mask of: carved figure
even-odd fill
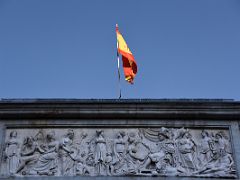
[[[76,175],[89,175],[90,173],[91,172],[89,167],[87,166],[86,161],[86,156],[85,152],[81,153],[80,156],[75,160],[77,161],[76,168]]]
[[[117,133],[117,139],[114,140],[114,152],[117,158],[118,158],[120,154],[122,154],[126,153],[126,141],[125,137],[126,135],[124,131],[121,131]]]
[[[127,171],[126,162],[125,158],[126,158],[127,139],[126,138],[125,139],[126,135],[124,131],[121,131],[117,133],[117,137],[114,141],[113,151],[114,155],[112,164],[113,164],[111,173],[117,175],[121,175],[125,173]]]
[[[23,175],[31,174],[31,171],[35,164],[38,160],[40,156],[40,153],[44,152],[44,150],[42,150],[34,140],[34,138],[30,136],[29,136],[24,139],[23,145],[21,149],[21,153],[20,163],[17,170],[17,173],[21,171]]]
[[[16,131],[12,131],[11,130],[9,139],[6,143],[5,155],[6,155],[8,167],[8,170],[11,175],[15,174],[17,172],[17,168],[19,164],[19,143],[17,139],[17,133]]]
[[[158,141],[157,146],[158,144],[158,148],[157,152],[154,152],[150,153],[147,159],[142,167],[143,169],[143,171],[147,172],[146,169],[150,169],[151,171],[149,172],[155,174],[162,173],[166,173],[166,165],[171,166],[173,166],[173,160],[174,146],[174,142],[169,138],[171,138],[171,134],[169,129],[165,128],[161,128],[157,133],[155,136],[159,137],[158,138],[157,140],[156,137],[154,141]],[[148,133],[150,133],[152,137],[154,133],[154,130],[152,134],[150,130],[148,130]],[[153,168],[149,166],[153,165],[154,164]],[[164,165],[164,162],[168,162],[166,163]],[[146,137],[149,138],[149,136]],[[164,168],[164,172],[163,170]]]
[[[111,176],[114,168],[113,167],[113,162],[112,164],[113,157],[111,152],[107,152],[106,157],[106,172],[108,176]]]
[[[89,151],[89,142],[87,140],[88,133],[87,133],[84,131],[83,131],[80,136],[80,140],[78,144],[77,142],[79,151],[80,158],[81,158],[85,159],[83,160],[86,161],[87,155]]]
[[[204,130],[201,132],[202,140],[201,138],[200,142],[198,146],[199,156],[198,160],[199,158],[199,167],[202,167],[206,165],[211,159],[212,153],[210,147],[210,146],[212,143],[212,138],[210,137],[208,132]]]
[[[182,168],[184,168],[185,172],[186,173],[188,174],[192,172],[197,170],[196,152],[196,145],[192,138],[192,137],[189,131],[187,130],[185,130],[180,136],[180,137],[177,142],[177,145],[179,153],[179,163]]]
[[[84,131],[83,131],[80,136],[80,138],[79,143],[75,143],[79,146],[77,147],[75,147],[75,144],[73,149],[78,151],[76,156],[72,159],[76,162],[75,163],[74,167],[75,171],[74,173],[77,175],[89,175],[90,173],[90,171],[87,165],[86,159],[87,161],[88,147],[88,142],[85,141],[88,134]]]
[[[57,173],[58,163],[58,157],[59,143],[55,138],[55,133],[56,132],[52,131],[51,132],[47,134],[47,139],[46,150],[43,151],[38,160],[32,172],[36,172],[34,173],[31,174],[46,175],[53,175]]]
[[[78,151],[77,147],[75,147],[73,143],[74,135],[74,131],[72,130],[68,130],[68,131],[64,138],[62,139],[61,146],[62,167],[63,173],[64,176],[71,175],[71,176],[75,174],[75,169],[74,164],[75,166],[75,161],[77,157],[79,151]]]
[[[95,150],[95,164],[98,176],[99,175],[106,175],[106,158],[107,152],[106,141],[104,137],[104,131],[102,130],[97,130],[96,132],[97,136],[95,140],[96,147]]]
[[[131,174],[136,174],[138,173],[140,169],[138,168],[140,167],[144,164],[147,159],[150,152],[150,151],[149,147],[144,144],[140,141],[139,137],[137,137],[136,133],[130,133],[129,136],[128,143],[129,141],[128,147],[126,160],[127,160],[128,173]]]
[[[76,165],[76,175],[89,175],[90,174],[90,170],[88,168],[88,166],[87,166],[83,163],[79,161]]]
[[[235,171],[233,169],[234,162],[232,156],[227,152],[227,148],[228,144],[226,139],[225,139],[223,134],[221,132],[217,132],[215,136],[214,142],[212,142],[211,150],[212,152],[212,159],[203,167],[198,171],[197,170],[196,174],[208,174],[208,175],[212,173],[225,174],[227,173],[230,174]]]
[[[166,154],[168,155],[165,155],[163,159],[161,160],[163,161],[158,161],[156,164],[156,172],[158,172],[160,174],[173,176],[173,175],[177,176],[180,172],[181,173],[183,172],[179,169],[175,167],[173,167],[172,160],[172,156],[170,154]]]

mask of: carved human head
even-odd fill
[[[206,130],[202,130],[201,134],[203,138],[206,137],[210,136],[209,135],[209,134]]]
[[[162,127],[159,131],[158,133],[158,137],[159,141],[164,141],[164,140],[169,138],[168,134],[168,130],[166,128]]]
[[[50,140],[55,139],[55,131],[52,131],[47,134],[47,139]]]
[[[117,134],[117,138],[123,138],[125,136],[125,132],[123,131],[119,131]]]
[[[119,138],[119,139],[123,137],[121,136],[120,132],[117,133],[117,138]]]
[[[88,135],[84,130],[81,134],[81,136],[83,139],[87,137]]]
[[[188,139],[191,138],[192,138],[192,136],[188,130],[184,133],[184,135],[183,136]]]
[[[37,133],[34,138],[35,141],[42,141],[43,142],[45,138],[44,135],[45,134],[43,130],[41,128]]]
[[[75,138],[74,137],[74,131],[71,129],[69,129],[67,133],[67,136],[71,139]]]
[[[222,132],[219,132],[215,134],[216,139],[222,139],[223,137],[221,133]]]
[[[128,140],[131,144],[132,143],[136,141],[136,134],[134,132],[130,132],[128,135]]]
[[[96,130],[96,132],[98,136],[103,135],[103,130]]]
[[[158,137],[159,141],[164,141],[167,137],[162,133],[158,133]]]
[[[173,164],[171,155],[170,154],[166,154],[164,158],[164,162],[167,164],[171,164],[172,165]]]
[[[126,135],[125,131],[120,131],[119,134],[123,137]]]
[[[24,144],[28,146],[32,146],[33,144],[33,140],[34,142],[33,137],[29,136],[27,136],[24,140]]]
[[[15,131],[11,131],[10,134],[11,139],[12,138],[16,138],[17,136],[17,132]]]

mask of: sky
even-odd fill
[[[168,98],[179,99],[186,98],[234,99],[240,101],[240,0],[234,0],[106,0],[0,0],[0,98],[51,98],[112,99],[119,97],[119,87],[117,65],[117,56],[115,24],[118,23],[119,29],[133,54],[138,66],[138,72],[134,81],[134,85],[127,83],[124,79],[123,69],[121,67],[121,85],[123,99],[142,98],[163,99]]]

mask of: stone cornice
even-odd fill
[[[82,118],[86,119],[91,118],[101,119],[106,118],[113,119],[117,118],[120,119],[124,118],[131,119],[144,119],[148,118],[155,119],[205,119],[232,120],[240,120],[240,102],[229,99],[120,99],[122,100],[114,99],[2,99],[0,102],[0,119],[69,119]]]

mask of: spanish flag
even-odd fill
[[[116,30],[117,40],[117,44],[118,54],[119,52],[122,56],[123,68],[124,70],[125,80],[132,84],[137,72],[137,65],[133,55],[127,45],[123,37],[119,31],[118,26],[116,23]]]

